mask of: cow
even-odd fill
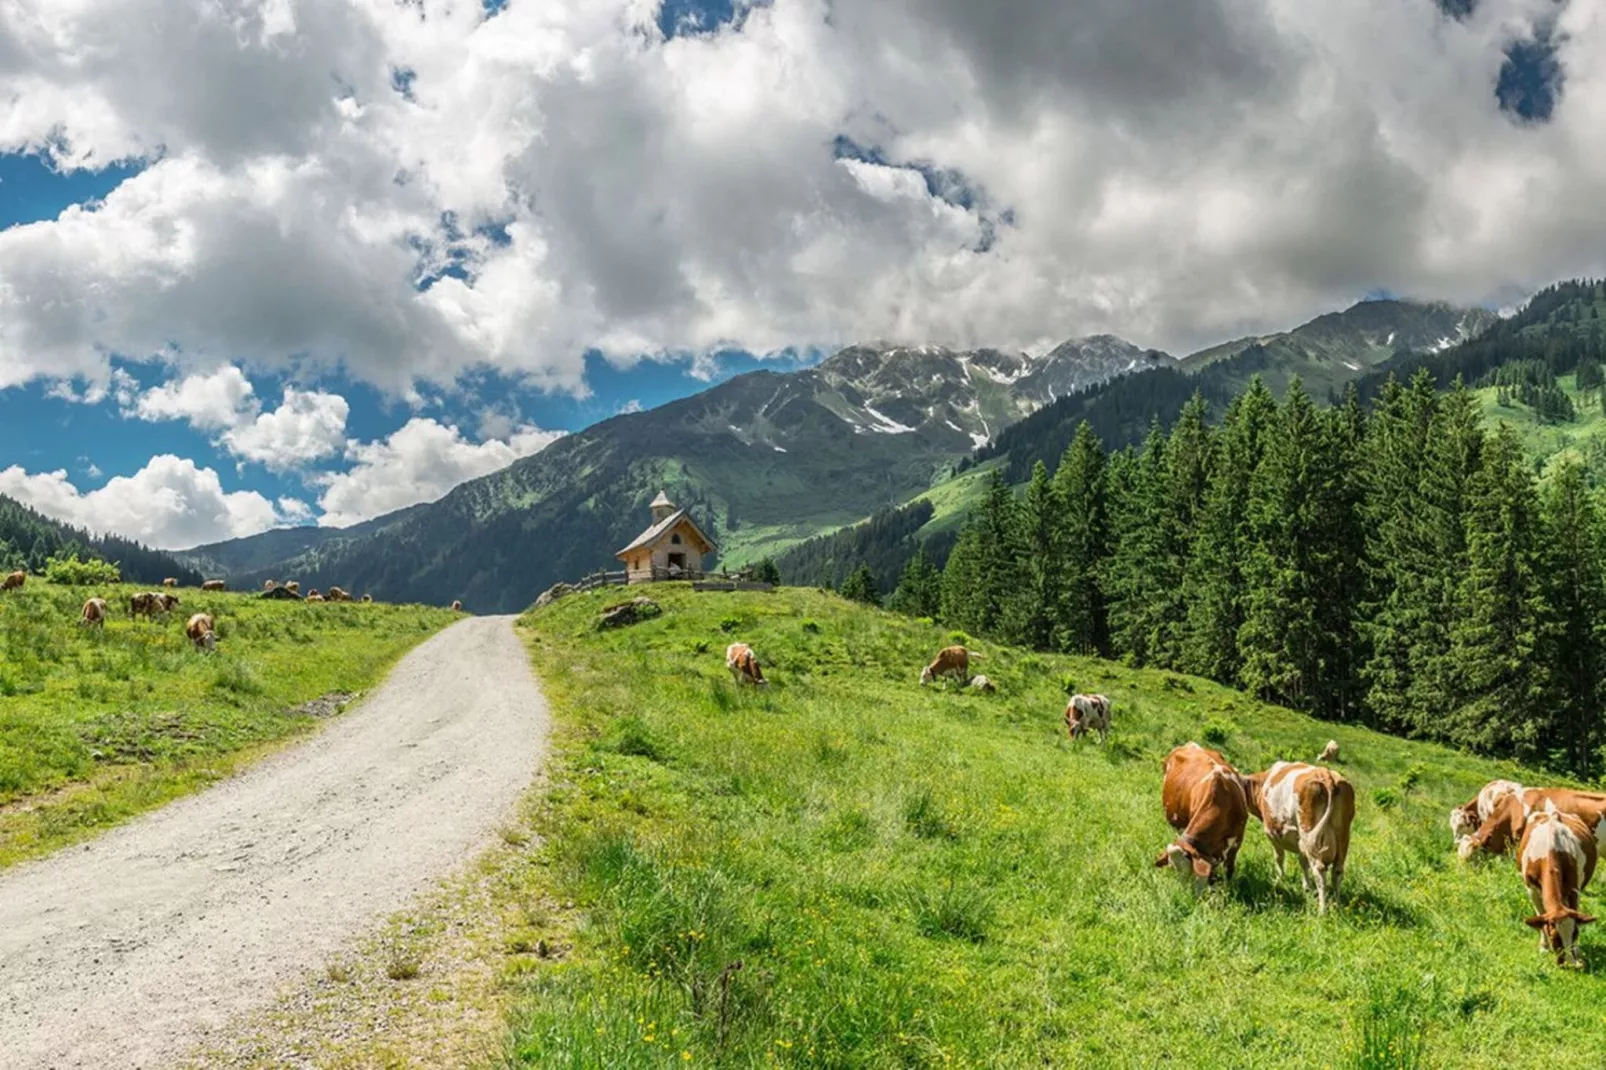
[[[1285,874],[1285,851],[1295,851],[1301,867],[1301,883],[1308,894],[1314,877],[1319,914],[1325,914],[1329,903],[1328,881],[1331,885],[1330,900],[1336,906],[1348,851],[1355,810],[1355,791],[1347,780],[1333,771],[1307,763],[1278,761],[1265,771],[1247,777],[1249,811],[1259,819],[1273,847],[1279,879]]]
[[[298,581],[289,581],[283,586],[293,594],[300,595],[300,586]]]
[[[1471,834],[1460,839],[1457,845],[1458,855],[1464,862],[1480,851],[1496,855],[1504,853],[1519,843],[1532,816],[1550,805],[1563,815],[1577,817],[1592,832],[1599,849],[1606,831],[1606,794],[1564,789],[1529,789],[1501,793],[1489,817]]]
[[[1336,740],[1329,740],[1315,760],[1319,763],[1325,763],[1339,760],[1339,745]]]
[[[176,588],[178,585],[178,579],[173,577],[167,577],[162,582],[162,586],[169,588]]]
[[[136,619],[141,616],[151,619],[155,613],[165,609],[162,596],[149,592],[141,592],[131,596],[129,600],[129,614],[132,619]]]
[[[268,579],[264,581],[264,591],[270,591],[276,589],[278,586],[278,582],[273,579]]]
[[[1103,694],[1073,694],[1070,699],[1064,713],[1064,719],[1070,740],[1075,741],[1090,731],[1098,731],[1100,743],[1106,742],[1111,720],[1111,701]]]
[[[219,592],[227,590],[226,583],[222,578],[203,581],[202,588],[203,591],[215,591]]]
[[[16,570],[6,575],[0,582],[0,591],[7,591],[23,587],[27,578],[26,571]]]
[[[969,661],[983,659],[981,654],[969,651],[965,646],[956,644],[941,650],[933,661],[923,669],[920,675],[920,684],[923,686],[942,676],[951,676],[961,679],[969,679]]]
[[[1165,759],[1162,802],[1168,823],[1180,833],[1175,840],[1154,859],[1155,868],[1172,867],[1185,877],[1191,875],[1195,892],[1201,892],[1223,872],[1229,880],[1234,874],[1236,856],[1242,844],[1248,817],[1248,800],[1243,778],[1220,754],[1191,741],[1172,750]]]
[[[160,604],[160,611],[164,613],[168,613],[180,604],[180,599],[176,594],[158,593],[156,597]]]
[[[327,597],[329,601],[336,602],[346,602],[351,600],[350,595],[341,588],[337,586],[332,586],[329,590]]]
[[[374,601],[372,595],[365,593],[361,599],[362,604],[370,604]]]
[[[322,603],[326,601],[325,597],[315,589],[312,589],[304,600],[308,603]]]
[[[1580,892],[1589,885],[1599,857],[1595,836],[1580,818],[1560,812],[1553,802],[1546,801],[1544,810],[1533,814],[1524,831],[1518,851],[1518,867],[1536,913],[1524,923],[1540,932],[1540,950],[1554,952],[1558,966],[1583,965],[1578,949],[1578,928],[1597,919],[1580,911]]]
[[[979,693],[986,694],[996,693],[996,687],[986,675],[982,674],[978,674],[969,681],[968,688]]]
[[[1521,794],[1525,788],[1512,780],[1497,779],[1489,782],[1468,802],[1450,811],[1449,822],[1453,835],[1458,841],[1472,834],[1481,824],[1489,819],[1501,797],[1507,794]]]
[[[454,600],[450,607],[453,612],[461,612],[463,609],[462,603],[458,600]]]
[[[768,681],[764,678],[758,659],[748,644],[737,642],[729,645],[726,652],[727,667],[737,685],[747,683],[756,686],[768,686]]]
[[[198,650],[209,652],[215,650],[216,640],[214,618],[208,613],[196,613],[189,618],[186,627],[186,635]]]
[[[108,604],[104,598],[94,597],[87,600],[83,605],[79,625],[104,628],[105,621],[109,611]]]

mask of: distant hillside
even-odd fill
[[[47,517],[7,496],[0,495],[0,570],[24,569],[33,572],[41,571],[50,557],[76,554],[83,559],[105,560],[118,564],[125,582],[155,584],[168,577],[175,577],[187,585],[198,585],[202,578],[199,572],[168,554],[116,536],[95,536]]]

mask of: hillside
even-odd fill
[[[104,560],[119,564],[123,578],[133,582],[153,584],[172,576],[187,584],[198,585],[201,580],[199,572],[168,554],[113,535],[96,536],[47,517],[7,496],[0,495],[0,571],[23,570],[40,572],[50,557],[76,555],[82,559]]]
[[[437,602],[458,599],[479,610],[517,610],[554,582],[613,565],[612,553],[645,527],[647,501],[664,488],[719,542],[724,562],[738,564],[860,518],[927,488],[978,443],[1062,393],[1170,361],[1105,335],[1068,343],[1037,359],[988,349],[960,352],[935,347],[855,346],[841,351],[814,369],[792,374],[753,372],[649,412],[619,416],[566,438],[502,471],[458,487],[440,501],[337,532],[294,530],[198,548],[187,559],[219,566],[238,586],[292,576],[314,585],[340,584],[385,596]]]
[[[127,596],[142,588],[130,585],[71,588],[30,581],[22,590],[0,593],[0,866],[52,849],[214,782],[276,741],[311,732],[331,710],[314,713],[293,708],[332,693],[360,692],[371,687],[400,655],[456,617],[445,609],[375,604],[313,604],[263,600],[253,595],[178,589],[180,608],[168,621],[130,621]],[[210,612],[217,622],[218,650],[209,657],[194,652],[182,629],[193,612]],[[78,627],[81,605],[92,594],[107,598],[113,612],[103,630]]]
[[[1158,1066],[1272,1066],[1592,1066],[1570,1023],[1592,1021],[1606,988],[1599,973],[1562,972],[1535,949],[1522,885],[1509,861],[1467,866],[1456,861],[1444,814],[1496,775],[1543,783],[1537,773],[1371,732],[1312,720],[1195,678],[984,644],[996,697],[917,686],[914,675],[947,633],[813,592],[708,596],[655,587],[665,615],[621,632],[597,633],[591,623],[609,595],[577,596],[523,618],[559,726],[550,804],[539,816],[541,901],[573,900],[583,918],[564,966],[534,973],[511,1050],[522,1066],[817,1065]],[[1151,861],[1173,834],[1159,810],[1160,764],[1169,747],[1192,738],[1215,743],[1244,770],[1313,754],[1334,737],[1360,804],[1341,907],[1320,919],[1291,874],[1279,882],[1260,827],[1251,821],[1236,880],[1198,900]],[[1110,744],[1067,744],[1060,721],[1066,682],[1113,697],[1116,723]],[[730,639],[752,642],[772,683],[764,692],[736,692],[720,657]],[[1602,955],[1598,925],[1584,931],[1585,957]]]

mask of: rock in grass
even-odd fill
[[[597,629],[602,630],[627,626],[657,617],[662,613],[661,607],[654,601],[642,595],[627,602],[605,607],[597,623]]]
[[[573,592],[575,588],[567,583],[559,582],[548,589],[539,596],[535,602],[534,607],[540,609]]]

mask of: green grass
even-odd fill
[[[1515,431],[1527,454],[1543,466],[1543,471],[1548,472],[1553,465],[1565,458],[1580,462],[1586,461],[1588,440],[1606,435],[1606,415],[1602,411],[1597,391],[1579,392],[1574,375],[1557,376],[1557,382],[1572,400],[1578,415],[1576,421],[1563,423],[1546,423],[1541,421],[1530,408],[1515,401],[1505,406],[1499,405],[1498,388],[1492,387],[1475,390],[1490,428],[1507,423]]]
[[[576,902],[583,918],[570,962],[532,978],[509,1044],[509,1063],[532,1066],[1101,1066],[1566,1067],[1599,1065],[1591,1038],[1606,1031],[1606,986],[1599,971],[1561,972],[1522,923],[1529,905],[1510,861],[1468,867],[1455,860],[1445,813],[1497,774],[1543,783],[1535,773],[1296,715],[1197,679],[984,645],[996,697],[915,685],[918,668],[947,638],[943,631],[811,592],[703,596],[663,585],[664,616],[620,632],[596,633],[593,618],[610,595],[574,597],[525,618],[528,640],[557,717],[549,803],[537,827],[557,897]],[[1328,738],[1338,739],[1360,806],[1341,907],[1320,919],[1293,875],[1278,883],[1259,823],[1251,822],[1236,881],[1199,899],[1151,860],[1173,834],[1159,810],[1160,762],[1169,749],[1208,728],[1242,770],[1262,769],[1278,758],[1312,759]],[[1065,680],[1112,696],[1115,718],[1110,744],[1067,743],[1061,725]],[[729,637],[753,643],[772,686],[736,691],[719,656]],[[1585,958],[1606,967],[1606,932],[1585,929]],[[734,615],[742,625],[728,637],[719,622]]]
[[[329,693],[365,690],[375,684],[401,654],[454,618],[448,610],[377,604],[307,604],[263,600],[252,595],[179,589],[181,604],[167,622],[130,621],[126,601],[138,587],[62,588],[34,579],[24,589],[0,594],[0,866],[44,853],[217,779],[278,741],[314,729],[318,719],[291,714],[291,707]],[[190,613],[213,613],[219,642],[214,656],[196,653],[182,631]],[[92,595],[106,596],[112,611],[104,630],[77,626],[83,601]]]

